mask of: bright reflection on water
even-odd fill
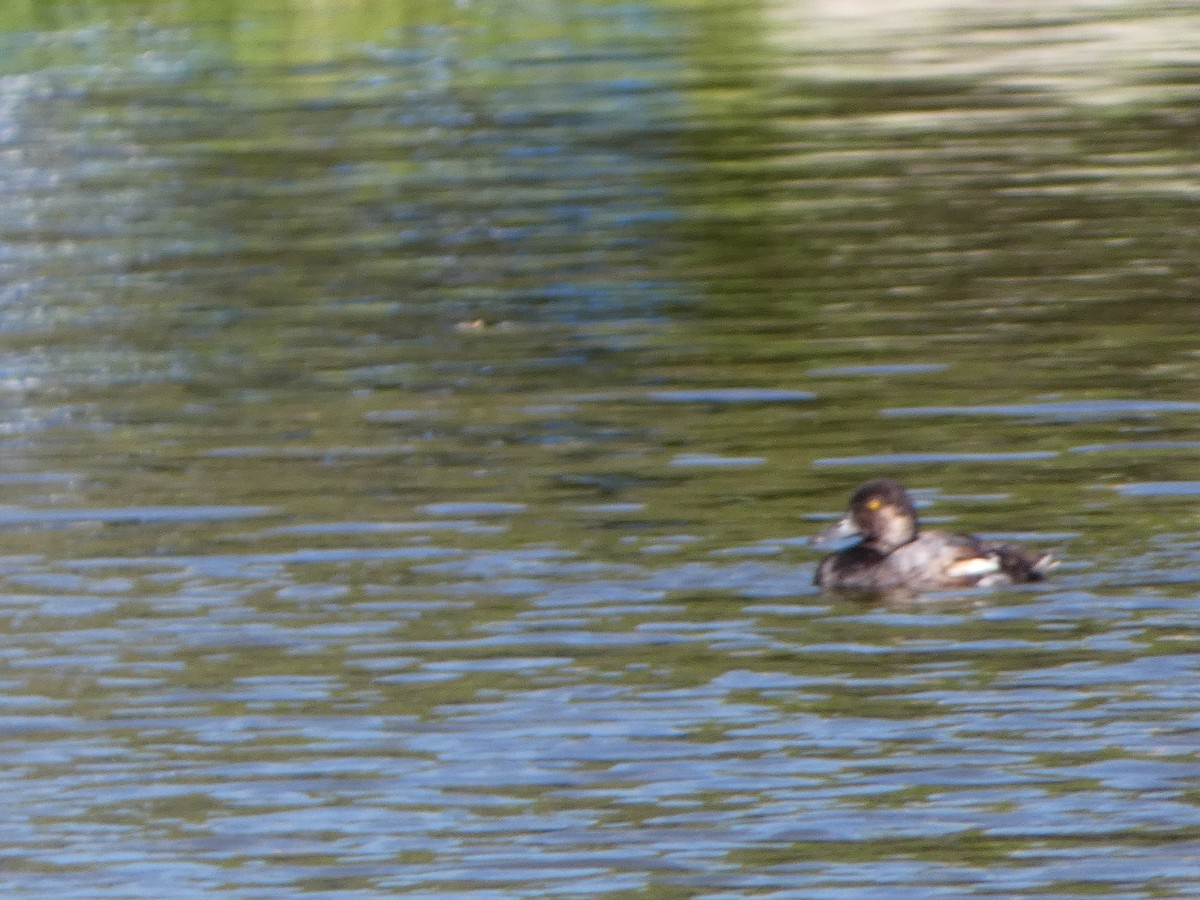
[[[204,3],[14,3],[0,11],[0,396],[3,400],[0,723],[5,897],[533,896],[894,898],[1200,896],[1200,653],[1198,200],[1200,14],[1181,3],[775,3],[259,3],[229,14]],[[1066,562],[1050,582],[1029,589],[875,608],[816,594],[808,539],[867,476],[904,477],[928,520],[1057,549]]]

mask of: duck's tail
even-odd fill
[[[1060,561],[1049,551],[1032,554],[1017,546],[1008,544],[1001,544],[992,548],[999,558],[1001,571],[1015,583],[1035,582],[1043,580],[1047,574],[1059,565]]]

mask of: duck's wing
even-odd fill
[[[955,581],[976,584],[993,581],[1003,573],[1003,559],[996,549],[973,536],[964,534],[949,534],[943,533],[942,538],[946,548],[946,552],[951,558],[943,570],[946,578]]]
[[[994,553],[988,553],[984,555],[973,555],[957,559],[945,567],[944,572],[946,577],[953,579],[979,580],[1001,572],[1003,568],[1002,561],[999,555]]]
[[[937,530],[922,531],[917,539],[901,547],[889,557],[889,562],[902,576],[903,583],[924,589],[970,587],[983,580],[998,576],[1002,572],[1000,556],[978,539],[970,536]]]
[[[935,536],[948,558],[943,570],[947,579],[981,585],[1016,584],[1040,581],[1059,563],[1050,552],[1032,553],[1015,544],[988,542],[970,535],[939,532]]]

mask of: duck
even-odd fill
[[[826,556],[817,567],[814,584],[825,590],[865,594],[917,593],[931,591],[1010,585],[1041,581],[1059,563],[1050,552],[1032,553],[1015,544],[989,542],[972,535],[936,530],[921,530],[915,506],[905,486],[892,478],[879,478],[865,482],[852,494],[846,516],[817,536],[812,543],[819,547],[839,544],[850,538],[859,539],[854,545]]]

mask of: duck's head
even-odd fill
[[[866,482],[852,494],[847,515],[815,538],[814,543],[818,546],[840,543],[851,537],[859,537],[863,544],[884,553],[888,553],[916,538],[919,530],[916,509],[906,489],[894,479],[881,478]]]

